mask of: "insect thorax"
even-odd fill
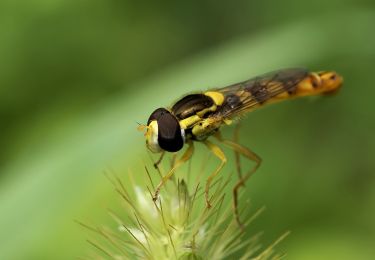
[[[185,130],[186,139],[199,140],[199,141],[204,140],[218,130],[221,124],[221,121],[216,120],[212,117],[217,111],[222,104],[224,98],[222,94],[218,92],[207,92],[203,94],[201,93],[188,95],[179,100],[171,109],[171,112],[176,116],[180,123],[181,128]]]

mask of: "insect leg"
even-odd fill
[[[161,162],[164,156],[165,152],[166,151],[162,151],[161,155],[158,160],[154,163],[154,168],[157,169],[158,169],[158,166]]]
[[[222,139],[220,135],[215,135],[216,138],[225,145],[248,159],[255,162],[256,164],[237,182],[233,189],[233,202],[236,220],[241,227],[242,225],[240,221],[238,209],[238,191],[241,186],[244,186],[245,183],[257,169],[260,165],[261,163],[261,159],[257,154],[253,152],[249,149],[235,142],[228,140],[226,140]]]
[[[153,198],[154,201],[156,201],[161,188],[165,183],[168,180],[172,177],[176,169],[191,158],[192,155],[194,150],[194,147],[192,142],[188,142],[188,147],[187,149],[180,159],[178,159],[170,171],[164,176],[163,176],[161,181],[158,185],[155,191]]]
[[[207,209],[208,208],[212,207],[211,206],[209,202],[209,191],[210,185],[213,179],[220,171],[227,161],[227,160],[222,150],[216,145],[207,140],[204,141],[204,143],[211,152],[217,157],[221,160],[221,162],[219,166],[215,171],[215,172],[210,175],[207,180],[205,190],[205,197]]]
[[[234,150],[235,158],[236,168],[239,179],[242,179],[242,174],[240,160],[240,153]],[[239,122],[235,127],[233,135],[233,141],[236,143],[238,143],[239,139],[239,135],[240,125]]]

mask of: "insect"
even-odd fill
[[[218,145],[208,140],[211,136],[216,138],[218,142],[234,150],[236,157],[237,170],[239,174],[239,179],[233,190],[233,199],[236,218],[239,224],[238,203],[238,190],[261,164],[261,158],[249,149],[232,140],[225,140],[220,134],[219,129],[225,125],[230,125],[245,114],[268,104],[298,97],[332,93],[339,89],[343,81],[342,77],[333,71],[311,72],[301,68],[290,68],[272,72],[238,83],[226,87],[185,95],[170,107],[156,109],[150,116],[147,122],[142,128],[146,128],[146,144],[149,150],[155,153],[162,153],[159,159],[155,164],[156,168],[161,161],[165,152],[178,152],[187,144],[187,149],[170,170],[162,179],[155,191],[153,199],[157,199],[161,188],[171,177],[177,168],[190,159],[193,153],[195,141],[202,143],[221,161],[216,169],[207,179],[205,187],[205,198],[207,209],[211,207],[209,193],[210,185],[227,161],[226,156]],[[256,163],[246,174],[242,176],[239,161],[240,155]]]

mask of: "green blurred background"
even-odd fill
[[[287,252],[287,259],[375,259],[375,159],[374,81],[375,55],[375,5],[373,1],[336,0],[326,1],[242,1],[220,3],[216,1],[152,2],[90,0],[82,1],[3,0],[0,4],[0,253],[0,259],[71,259],[85,254],[89,247],[85,240],[88,234],[75,223],[74,219],[104,224],[111,221],[105,209],[119,204],[111,185],[103,175],[103,170],[111,168],[124,177],[128,169],[144,177],[142,161],[148,158],[142,134],[136,131],[137,122],[145,122],[154,108],[168,105],[184,93],[232,83],[272,70],[293,66],[307,67],[313,70],[335,70],[344,76],[345,86],[337,96],[296,100],[279,104],[254,112],[243,121],[240,141],[262,156],[264,164],[247,186],[246,195],[252,198],[254,209],[266,204],[267,210],[249,230],[250,235],[255,230],[264,230],[263,242],[268,245],[287,229],[293,232],[282,244],[281,250]],[[230,137],[232,129],[225,129],[224,134]],[[233,169],[228,165],[223,172],[228,173]]]

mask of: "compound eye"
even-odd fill
[[[181,132],[180,124],[174,115],[173,115],[167,110],[163,108],[157,108],[151,115],[148,121],[148,125],[151,121],[156,120],[158,125],[158,143],[161,148],[166,151],[173,152],[180,150],[183,146],[184,141]]]
[[[148,125],[152,122],[150,121],[156,120],[156,121],[162,116],[166,113],[169,113],[169,111],[164,108],[159,108],[155,110],[150,116],[147,122],[147,126]]]

